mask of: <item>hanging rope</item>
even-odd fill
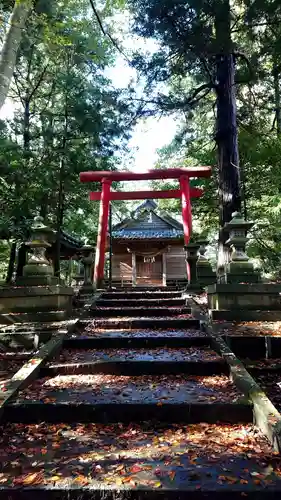
[[[169,247],[168,246],[163,249],[154,251],[146,252],[142,252],[138,250],[134,252],[129,248],[127,248],[128,253],[135,253],[137,257],[138,256],[152,258],[154,258],[159,255],[162,255],[168,251]]]

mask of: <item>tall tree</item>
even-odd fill
[[[214,18],[216,42],[217,47],[215,56],[216,62],[216,70],[217,80],[216,84],[217,108],[217,124],[216,139],[218,150],[218,169],[219,191],[220,225],[218,247],[218,261],[217,259],[218,272],[223,274],[225,265],[229,259],[229,248],[225,244],[227,236],[223,228],[226,222],[230,222],[233,212],[237,211],[241,211],[241,197],[240,176],[237,123],[236,111],[235,76],[234,49],[231,34],[231,13],[229,0],[217,0],[214,4]]]
[[[148,74],[150,96],[153,81],[156,97],[147,99],[148,112],[181,112],[185,114],[196,106],[200,100],[207,97],[212,91],[216,102],[216,117],[215,136],[218,152],[218,188],[220,203],[220,229],[231,219],[232,212],[241,209],[241,196],[235,98],[235,66],[240,66],[245,74],[243,66],[247,60],[238,50],[232,39],[232,26],[241,24],[240,16],[230,9],[229,0],[189,1],[190,2],[167,0],[160,3],[155,0],[129,0],[134,17],[134,29],[136,33],[145,37],[152,37],[157,40],[159,48],[147,62],[147,58],[137,54],[135,60],[136,66]],[[175,81],[175,77],[179,81],[192,81],[179,96],[172,91],[163,93],[163,85],[159,88],[159,83]],[[228,252],[224,244],[225,233],[220,230],[219,243],[219,268],[223,268],[228,258]],[[195,88],[190,85],[197,84]]]
[[[55,228],[58,211],[58,199],[63,192],[64,203],[59,205],[65,229],[94,240],[96,235],[98,206],[88,200],[88,187],[79,182],[79,171],[94,169],[114,169],[118,165],[119,157],[126,149],[134,107],[129,101],[127,89],[114,89],[110,80],[104,76],[103,70],[115,62],[109,42],[102,34],[99,27],[93,25],[89,14],[88,1],[84,0],[78,4],[75,0],[62,0],[56,4],[56,9],[47,16],[34,11],[29,17],[18,55],[9,95],[13,99],[16,109],[13,119],[0,124],[0,159],[1,163],[0,196],[2,237],[24,239],[32,219],[39,211]],[[62,159],[65,167],[60,169]]]
[[[0,109],[1,109],[6,99],[12,79],[18,52],[26,24],[26,22],[32,8],[33,0],[15,0],[12,12],[7,23],[8,25],[1,50],[0,55]]]

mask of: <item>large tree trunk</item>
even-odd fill
[[[217,74],[217,131],[216,138],[218,150],[219,203],[220,207],[220,225],[218,251],[218,275],[222,274],[229,259],[229,250],[225,243],[227,236],[222,230],[225,223],[230,221],[232,217],[232,213],[236,211],[241,211],[241,194],[238,143],[235,89],[235,69],[231,36],[230,6],[228,0],[221,0],[217,5],[215,26],[216,30],[217,48],[216,62]]]
[[[9,28],[6,34],[0,56],[0,109],[1,109],[7,96],[13,75],[18,51],[22,38],[23,31],[25,27],[28,16],[32,6],[32,0],[15,0],[14,8],[9,20]]]

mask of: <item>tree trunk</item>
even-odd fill
[[[27,258],[27,248],[25,244],[23,243],[22,243],[19,248],[18,251],[17,265],[16,274],[16,278],[24,276],[23,275],[23,269],[26,264]]]
[[[64,159],[62,159],[60,163],[59,178],[58,202],[57,209],[57,227],[56,246],[54,264],[54,276],[60,278],[60,265],[61,243],[61,231],[63,222],[64,212]]]
[[[24,111],[23,130],[23,136],[24,150],[26,154],[29,153],[30,149],[30,105],[29,98],[27,97],[24,103]]]
[[[222,274],[229,259],[229,250],[225,243],[228,236],[222,229],[225,223],[230,221],[232,217],[232,213],[236,211],[241,211],[241,193],[239,164],[238,141],[236,108],[235,87],[235,70],[231,34],[230,7],[228,0],[221,0],[217,5],[215,24],[217,45],[216,63],[217,75],[217,129],[216,138],[218,150],[219,199],[220,211],[220,215],[219,219],[220,225],[218,249],[218,275]]]
[[[11,246],[10,253],[9,263],[7,272],[6,281],[7,284],[10,284],[12,280],[13,276],[15,262],[16,256],[16,242],[13,242]]]
[[[23,31],[25,27],[28,16],[32,6],[32,0],[15,0],[15,2],[12,13],[9,20],[9,28],[5,36],[0,56],[0,109],[1,109],[7,96],[13,75],[18,51],[22,38]]]
[[[46,194],[45,192],[42,196],[40,210],[40,215],[44,220],[47,218],[48,212],[48,206],[49,200],[47,192]]]
[[[277,63],[275,59],[273,62],[273,69],[274,91],[275,112],[276,126],[277,137],[279,137],[281,133],[281,109],[280,88],[280,84],[279,80],[280,76],[280,71]]]

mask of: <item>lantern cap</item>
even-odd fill
[[[232,215],[232,219],[224,225],[224,230],[229,231],[236,229],[239,229],[247,231],[248,230],[254,225],[254,223],[249,221],[246,221],[240,212],[233,212]]]

